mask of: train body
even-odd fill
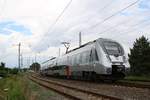
[[[45,75],[56,76],[60,76],[69,78],[94,79],[98,79],[96,78],[103,79],[107,79],[116,80],[121,79],[125,77],[125,72],[127,67],[128,69],[128,61],[125,55],[125,53],[123,47],[117,42],[113,40],[109,39],[100,38],[98,39],[87,43],[79,47],[74,49],[59,57],[55,58],[53,58],[43,63],[42,62],[42,66],[41,73]]]

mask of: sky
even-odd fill
[[[78,46],[78,42],[79,41],[78,36],[80,31],[82,34],[82,44],[100,38],[107,38],[115,40],[119,42],[124,48],[127,55],[129,52],[129,48],[131,48],[136,38],[138,38],[143,35],[150,39],[150,0],[139,0],[136,4],[121,12],[119,12],[122,9],[137,1],[138,0],[70,0],[11,0],[0,0],[0,63],[1,61],[5,62],[7,67],[18,67],[18,44],[21,43],[21,52],[23,59],[23,66],[26,67],[30,64],[36,60],[40,63],[52,57],[57,57],[60,49],[61,54],[64,54],[66,48],[60,43],[65,41],[70,43],[71,47],[69,48],[72,49]],[[69,2],[70,4],[63,13],[64,8],[66,7]],[[113,15],[113,17],[109,18],[109,17]],[[104,19],[110,18],[108,20]],[[120,13],[115,14],[116,12]]]

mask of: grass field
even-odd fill
[[[126,75],[125,80],[136,81],[146,81],[150,82],[150,76],[127,76]]]
[[[26,74],[19,74],[17,75],[12,75],[12,76],[0,79],[0,100],[56,100],[60,99],[59,100],[63,98],[63,97],[56,93],[52,91],[42,87],[28,79]]]
[[[23,80],[22,75],[15,75],[5,78],[1,79],[0,82],[0,87],[1,95],[3,96],[3,100],[5,97],[5,100],[7,99],[8,100],[25,100],[24,91],[26,85],[25,84],[27,83],[23,82],[26,80]]]

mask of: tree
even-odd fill
[[[39,71],[41,66],[40,65],[40,64],[36,62],[34,63],[30,66],[30,69],[35,71]]]
[[[0,64],[0,76],[4,77],[7,76],[7,71],[5,70],[6,68],[5,69],[5,64],[6,63],[2,62]]]
[[[1,62],[0,68],[1,70],[5,69],[5,63],[3,62]]]
[[[131,73],[135,75],[146,75],[150,73],[150,43],[149,43],[147,38],[143,36],[141,37],[134,42],[133,47],[134,48],[130,49],[130,54],[128,55],[129,57],[129,62],[131,66]]]
[[[14,68],[10,70],[10,74],[18,74],[19,70],[18,68]]]

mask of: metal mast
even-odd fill
[[[79,48],[82,44],[82,41],[81,32],[79,32]]]
[[[20,63],[21,65],[20,60],[20,49],[21,43],[19,43],[18,46],[18,68],[20,73]]]
[[[66,48],[66,53],[67,53],[70,46],[70,43],[68,42],[62,42],[61,41],[62,45],[63,43]]]

